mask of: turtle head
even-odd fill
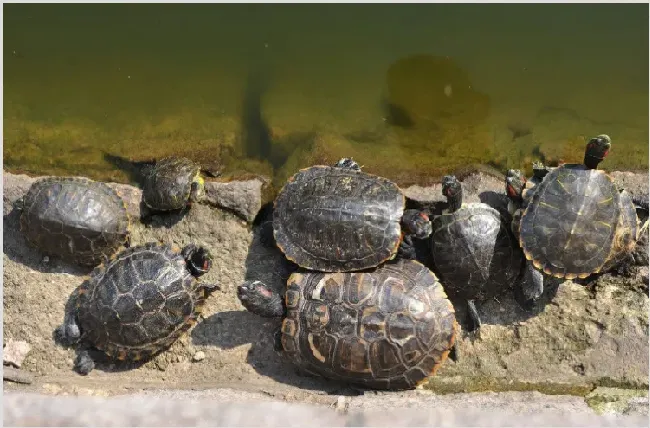
[[[278,292],[273,290],[259,280],[248,280],[238,286],[237,291],[238,298],[243,306],[249,311],[263,317],[282,317],[285,313],[285,307],[282,297]]]
[[[190,202],[198,202],[203,197],[205,192],[204,187],[204,180],[199,171],[196,176],[192,179],[190,194]]]
[[[210,253],[206,248],[191,244],[182,249],[182,254],[186,262],[186,264],[192,275],[198,278],[199,277],[207,273],[212,267],[212,257]]]
[[[443,177],[442,184],[442,193],[447,199],[449,212],[453,212],[461,208],[463,195],[462,194],[462,188],[461,184],[455,176],[448,175],[448,176]]]
[[[341,158],[334,166],[334,167],[341,168],[350,169],[358,171],[362,170],[360,166],[357,162],[350,158]]]
[[[506,192],[509,198],[515,202],[519,202],[522,200],[522,196],[523,190],[526,184],[526,179],[520,170],[511,169],[507,171],[506,178]]]
[[[585,166],[590,169],[596,169],[598,165],[607,155],[611,147],[611,139],[607,134],[602,134],[589,140],[586,146],[584,161]]]
[[[432,224],[429,217],[426,212],[413,209],[409,209],[404,211],[402,219],[402,226],[406,235],[411,235],[418,239],[424,239],[429,237],[432,232]]]

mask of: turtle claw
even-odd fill
[[[475,305],[474,300],[467,300],[469,318],[472,324],[471,326],[471,330],[476,336],[476,337],[480,338],[480,330],[482,323],[477,309]]]
[[[273,337],[274,341],[273,343],[274,347],[274,351],[278,353],[283,353],[282,336],[281,327],[278,327],[275,331]]]
[[[95,363],[91,356],[89,351],[84,349],[79,351],[76,358],[74,367],[77,372],[82,375],[87,375],[94,369]]]
[[[416,249],[413,243],[411,235],[405,235],[398,249],[397,254],[399,258],[413,260],[417,259]]]

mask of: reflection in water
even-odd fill
[[[386,80],[388,94],[385,101],[388,111],[388,122],[406,128],[437,129],[442,135],[448,129],[456,127],[473,127],[485,121],[489,111],[489,98],[475,89],[465,72],[448,57],[440,57],[422,54],[412,56],[398,60],[389,67]]]
[[[242,127],[242,137],[244,152],[247,157],[262,160],[268,159],[274,167],[279,166],[271,159],[272,153],[271,131],[262,115],[261,99],[269,84],[268,80],[268,76],[259,71],[251,71],[247,78],[243,99],[241,123]]]

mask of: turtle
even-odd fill
[[[388,179],[361,171],[359,164],[350,158],[342,158],[334,166],[316,165],[300,170],[283,186],[274,202],[271,219],[263,224],[262,241],[268,245],[276,244],[287,258],[302,268],[324,272],[348,272],[375,267],[399,254],[402,258],[416,259],[413,239],[427,239],[431,232],[431,223],[426,212],[417,210],[405,210],[405,196],[398,186]]]
[[[124,201],[115,190],[104,183],[81,177],[45,177],[34,182],[17,206],[20,211],[20,229],[28,243],[49,255],[55,255],[66,261],[83,266],[96,266],[104,260],[117,252],[120,247],[129,245],[130,225],[129,218]]]
[[[442,214],[433,218],[433,231],[431,237],[431,246],[435,269],[448,293],[467,300],[469,317],[473,325],[472,330],[477,331],[482,324],[474,300],[485,301],[493,298],[511,289],[516,283],[531,283],[530,287],[540,288],[543,281],[542,275],[531,267],[526,269],[525,258],[506,221],[496,209],[485,203],[463,203],[463,195],[462,186],[455,176],[444,176],[442,182],[442,194],[447,197],[448,206]]]
[[[604,133],[589,140],[586,146],[583,164],[564,164],[549,170],[538,183],[530,186],[519,170],[508,170],[506,178],[506,189],[516,211],[513,217],[513,227],[526,258],[539,270],[554,277],[567,279],[584,278],[596,273],[608,271],[631,255],[641,234],[647,229],[647,222],[640,228],[635,205],[644,206],[636,203],[628,192],[617,188],[610,176],[602,170],[597,169],[598,165],[607,155],[611,147],[611,138]]]
[[[54,332],[60,343],[67,346],[78,345],[74,370],[85,376],[95,367],[95,359],[90,353],[94,350],[100,350],[113,359],[131,361],[143,361],[165,350],[194,325],[209,294],[218,289],[219,285],[200,282],[198,278],[210,270],[212,263],[212,256],[206,248],[191,243],[181,250],[166,244],[151,242],[125,249],[106,264],[96,268],[91,274],[72,294],[66,309],[64,323]]]
[[[247,280],[239,286],[237,292],[239,300],[247,310],[263,317],[283,317],[282,324],[275,334],[274,347],[304,372],[366,388],[392,390],[411,389],[423,382],[441,366],[454,346],[458,329],[454,308],[434,273],[418,261],[398,258],[366,271],[346,272],[321,272],[300,270],[289,277],[283,296],[259,280]]]
[[[159,160],[152,166],[144,170],[143,177],[143,191],[142,196],[144,204],[153,211],[171,211],[183,209],[193,202],[199,201],[204,195],[204,180],[200,166],[188,158],[182,157],[166,157]]]

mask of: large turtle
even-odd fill
[[[541,288],[542,275],[531,267],[524,272],[525,259],[506,222],[496,209],[484,203],[462,203],[463,195],[461,183],[453,176],[444,176],[442,183],[442,193],[447,198],[448,206],[441,215],[433,218],[432,251],[435,268],[449,294],[453,294],[467,300],[469,315],[475,329],[480,328],[481,322],[474,301],[486,301],[510,289],[518,282],[531,283],[530,287]]]
[[[366,272],[331,273],[313,272],[295,272],[289,277],[286,291],[283,296],[260,281],[247,281],[238,287],[238,296],[243,305],[250,311],[264,317],[284,317],[281,328],[276,334],[275,347],[304,371],[331,379],[377,389],[408,389],[416,386],[437,370],[447,357],[454,344],[458,328],[453,307],[433,272],[415,260],[396,259]]]
[[[66,311],[64,324],[57,329],[57,336],[63,344],[70,345],[80,342],[74,368],[81,374],[88,374],[94,367],[94,360],[90,352],[93,348],[101,350],[114,359],[135,361],[144,360],[166,349],[194,324],[200,314],[207,295],[219,286],[200,283],[196,279],[210,270],[212,262],[210,253],[204,248],[191,244],[179,251],[169,246],[156,243],[148,243],[124,250],[105,266],[97,267],[88,279],[73,292]]]
[[[628,257],[634,249],[638,238],[648,225],[640,228],[633,199],[627,191],[618,189],[608,174],[596,167],[607,155],[611,147],[611,139],[606,135],[600,135],[587,142],[583,164],[564,164],[548,171],[538,183],[530,186],[519,170],[509,170],[506,179],[506,189],[517,210],[513,218],[513,228],[527,259],[539,270],[554,277],[571,279],[584,278],[594,273],[609,270]]]
[[[279,193],[274,203],[273,220],[266,223],[265,242],[275,242],[288,259],[306,269],[328,272],[346,272],[371,268],[395,257],[398,251],[403,258],[415,259],[415,250],[412,239],[429,238],[431,231],[431,222],[424,212],[413,210],[405,210],[405,196],[396,184],[385,178],[362,172],[360,166],[350,158],[343,158],[333,166],[318,165],[303,169],[291,177]],[[272,223],[273,239],[267,237]]]
[[[45,177],[34,182],[17,207],[22,210],[20,221],[20,228],[28,242],[46,254],[58,256],[67,261],[84,266],[95,266],[116,252],[124,244],[128,245],[129,229],[129,220],[124,201],[113,189],[103,183],[80,177]]]

